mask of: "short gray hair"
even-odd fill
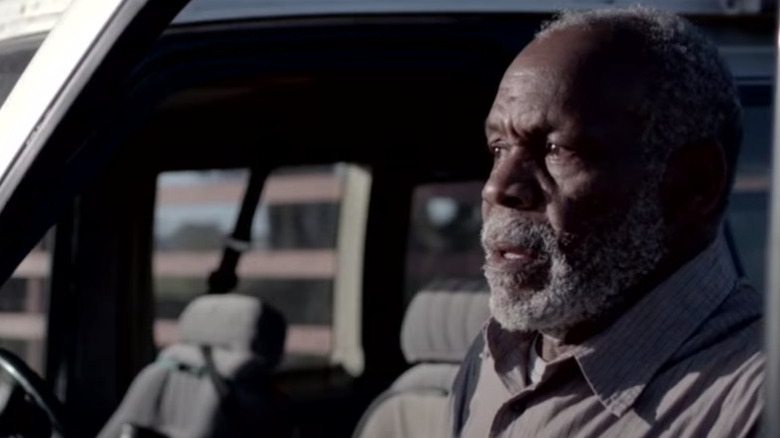
[[[536,37],[537,40],[547,38],[550,34],[566,29],[599,27],[639,38],[648,57],[647,94],[640,110],[647,120],[644,136],[642,140],[648,165],[658,164],[663,167],[674,148],[699,141],[717,140],[723,148],[729,168],[729,188],[733,180],[742,137],[742,111],[738,91],[731,72],[715,44],[687,20],[669,12],[639,7],[621,9],[606,9],[583,11],[566,11],[544,25]]]

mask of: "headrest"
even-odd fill
[[[278,363],[283,353],[286,334],[286,323],[284,318],[277,310],[253,297],[235,294],[223,294],[219,295],[207,295],[196,298],[186,307],[179,319],[180,342],[185,344],[206,345],[227,350],[251,352],[260,357],[272,368]]]
[[[460,362],[474,339],[490,316],[487,287],[483,281],[467,280],[463,281],[452,280],[445,283],[430,286],[419,292],[414,298],[408,308],[403,322],[401,336],[401,346],[407,361],[411,363],[420,362]]]

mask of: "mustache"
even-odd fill
[[[481,242],[484,249],[490,251],[505,248],[521,248],[531,251],[544,258],[550,258],[554,253],[559,253],[563,242],[549,223],[531,220],[508,212],[495,212],[485,219],[481,233]]]

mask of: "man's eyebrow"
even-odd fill
[[[484,124],[485,132],[496,131],[501,130],[502,127],[500,123],[498,123],[494,120],[489,119],[486,119]]]

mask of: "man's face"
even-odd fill
[[[483,191],[483,225],[482,240],[486,255],[485,273],[491,288],[492,315],[509,330],[539,330],[552,334],[597,317],[621,300],[620,293],[633,286],[655,268],[665,251],[665,233],[659,197],[661,166],[643,163],[641,139],[645,122],[638,109],[643,95],[641,61],[629,45],[613,41],[610,36],[590,30],[565,30],[530,44],[515,60],[504,76],[486,124],[488,146],[495,157],[492,171]]]

